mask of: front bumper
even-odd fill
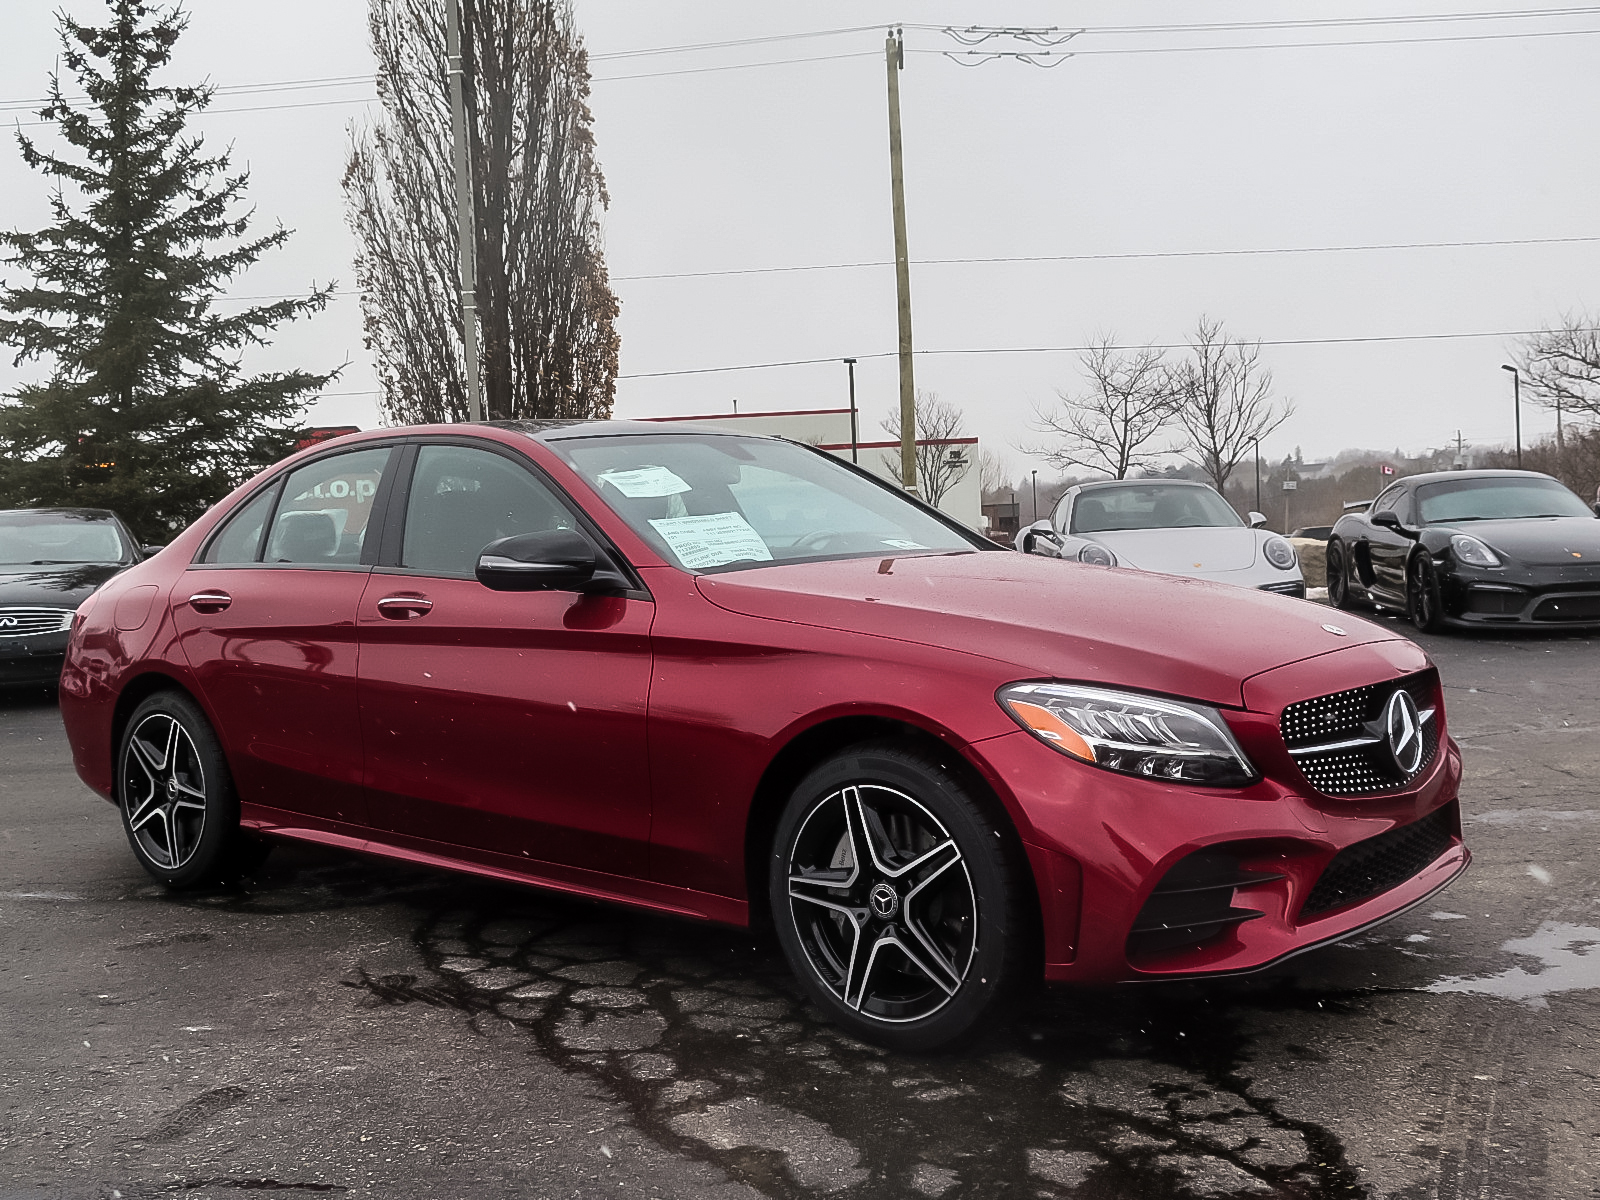
[[[1072,762],[1020,731],[981,744],[987,765],[1008,788],[1027,821],[1023,836],[1039,892],[1044,929],[1045,977],[1056,982],[1094,983],[1207,976],[1255,971],[1323,944],[1338,941],[1398,914],[1449,883],[1471,859],[1462,841],[1456,800],[1461,772],[1459,749],[1446,737],[1432,765],[1402,795],[1333,799],[1268,778],[1240,791],[1190,789],[1118,775]],[[1248,917],[1219,925],[1206,939],[1164,947],[1134,934],[1152,894],[1174,868],[1204,850],[1237,866],[1241,882],[1224,890],[1224,906]],[[1306,904],[1340,852],[1429,817],[1441,830],[1438,855],[1382,892],[1308,913]]]
[[[54,685],[60,678],[69,634],[65,631],[52,633],[0,639],[0,687]]]
[[[1458,564],[1441,578],[1442,613],[1447,623],[1459,627],[1600,628],[1600,571],[1592,566],[1507,569],[1472,568]]]

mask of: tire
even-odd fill
[[[769,872],[771,908],[780,942],[792,968],[815,1003],[838,1025],[860,1038],[900,1051],[921,1052],[952,1047],[973,1037],[1013,995],[1030,942],[1020,906],[1021,880],[1007,834],[959,778],[930,756],[892,741],[855,746],[815,768],[796,788],[778,823]]]
[[[1330,604],[1337,609],[1349,610],[1355,607],[1350,592],[1349,568],[1343,544],[1330,539],[1326,551],[1326,566],[1327,582]]]
[[[239,828],[239,802],[222,749],[207,719],[192,699],[178,692],[160,692],[142,701],[127,723],[117,758],[116,796],[130,846],[143,869],[168,888],[180,890],[226,881],[258,867],[270,851],[270,844]]]
[[[1431,560],[1424,551],[1415,557],[1407,572],[1407,615],[1416,630],[1426,633],[1438,633],[1443,627],[1440,587]]]

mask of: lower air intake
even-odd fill
[[[1413,878],[1450,848],[1456,822],[1454,802],[1417,821],[1347,847],[1331,860],[1300,910],[1302,920],[1376,896]]]

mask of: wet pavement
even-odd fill
[[[0,1198],[232,1196],[255,1191],[308,1196],[1079,1197],[1085,1200],[1246,1197],[1600,1198],[1600,798],[1600,638],[1426,638],[1446,682],[1452,727],[1466,754],[1463,805],[1475,867],[1447,891],[1384,928],[1246,980],[1043,993],[960,1055],[908,1058],[839,1035],[802,999],[773,945],[739,934],[312,849],[284,848],[242,890],[170,897],[134,866],[113,811],[75,781],[54,705],[41,696],[0,699]]]

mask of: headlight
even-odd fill
[[[1108,549],[1096,543],[1087,543],[1077,551],[1077,561],[1089,564],[1110,567],[1115,566],[1117,561],[1113,553]]]
[[[1111,771],[1155,779],[1220,787],[1237,787],[1253,782],[1259,775],[1237,744],[1218,710],[1207,706],[1116,691],[1052,683],[1026,683],[1007,686],[998,693],[999,702],[1022,727],[1059,752]]]
[[[1459,560],[1470,565],[1486,567],[1497,567],[1502,565],[1501,560],[1487,545],[1477,538],[1464,534],[1456,534],[1451,537],[1450,542],[1453,550]]]
[[[1291,544],[1280,536],[1274,535],[1264,540],[1263,547],[1264,556],[1271,565],[1281,570],[1291,569],[1296,564],[1296,554]]]

